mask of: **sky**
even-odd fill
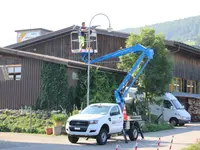
[[[91,19],[95,14],[100,13],[104,13],[109,17],[113,30],[118,30],[131,27],[138,27],[158,23],[180,19],[192,16],[196,16],[200,15],[200,10],[199,8],[200,0],[0,0],[0,48],[17,42],[16,38],[18,34],[14,31],[16,30],[34,28],[43,28],[55,31],[68,27],[72,25],[81,25],[81,22],[85,21],[87,26]],[[104,29],[108,27],[108,21],[105,16],[99,15],[94,18],[91,25],[99,25]]]

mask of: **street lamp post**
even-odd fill
[[[90,85],[90,29],[92,21],[96,16],[101,15],[105,16],[108,20],[109,22],[109,27],[107,28],[108,32],[111,32],[112,30],[110,20],[108,16],[102,13],[97,13],[99,14],[94,15],[90,21],[89,25],[88,34],[88,46],[89,50],[87,51],[89,51],[88,56],[88,72],[87,87],[87,107],[89,104],[89,99]]]

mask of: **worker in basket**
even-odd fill
[[[82,25],[80,29],[79,35],[80,47],[81,49],[86,47],[85,46],[86,33],[88,33],[88,29],[85,25],[85,22],[82,22]],[[92,33],[91,29],[90,31],[90,35]]]

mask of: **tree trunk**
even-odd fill
[[[164,122],[164,108],[162,103],[161,108],[162,114],[161,118],[161,122]]]
[[[150,106],[150,102],[148,100],[148,119],[150,123],[152,122],[151,119],[151,113]]]

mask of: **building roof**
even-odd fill
[[[81,27],[79,26],[74,25],[63,29],[48,33],[44,35],[34,38],[18,43],[13,44],[5,47],[8,48],[18,49],[24,46],[26,46],[30,44],[32,44],[43,41],[47,40],[51,38],[58,37],[56,36],[61,36],[67,33],[71,33],[70,32],[78,30]],[[121,32],[114,31],[110,32],[106,31],[108,30],[100,29],[96,29],[97,34],[112,36],[124,38],[126,38],[130,35],[129,34]]]
[[[186,97],[193,98],[200,99],[200,94],[195,94],[182,92],[172,92],[173,95],[177,97]]]
[[[81,27],[79,26],[74,25],[63,29],[52,32],[50,32],[44,35],[34,38],[24,41],[10,45],[6,46],[6,48],[19,49],[29,45],[36,44],[36,43],[45,41],[50,39],[53,38],[65,35],[70,32],[78,30]],[[183,43],[181,42],[175,41],[165,40],[166,46],[176,48],[174,49],[178,48],[184,51],[190,52],[194,54],[196,54],[200,56],[200,49],[199,49],[196,47],[191,46]],[[96,29],[96,32],[101,35],[104,35],[118,37],[127,39],[130,34],[122,32],[115,31],[111,32],[106,31],[108,30],[102,29]]]
[[[180,49],[185,51],[199,55],[200,55],[200,49],[196,47],[188,45],[184,43],[177,41],[173,41],[165,40],[166,45],[169,46],[179,48],[176,50],[180,50]]]
[[[52,31],[47,29],[41,28],[31,28],[33,29],[29,29],[15,30],[15,32],[31,31],[40,30],[41,30],[49,32],[54,32]]]
[[[60,64],[63,64],[69,67],[74,68],[84,69],[88,67],[87,63],[75,61],[67,59],[57,57],[53,56],[46,55],[30,52],[23,51],[14,49],[6,48],[1,48],[0,46],[0,55],[1,53],[13,56],[15,56],[31,58],[44,61]],[[91,64],[91,67],[95,68],[99,68],[99,70],[104,71],[115,73],[122,74],[126,74],[128,73],[119,70],[107,67],[96,65]]]

